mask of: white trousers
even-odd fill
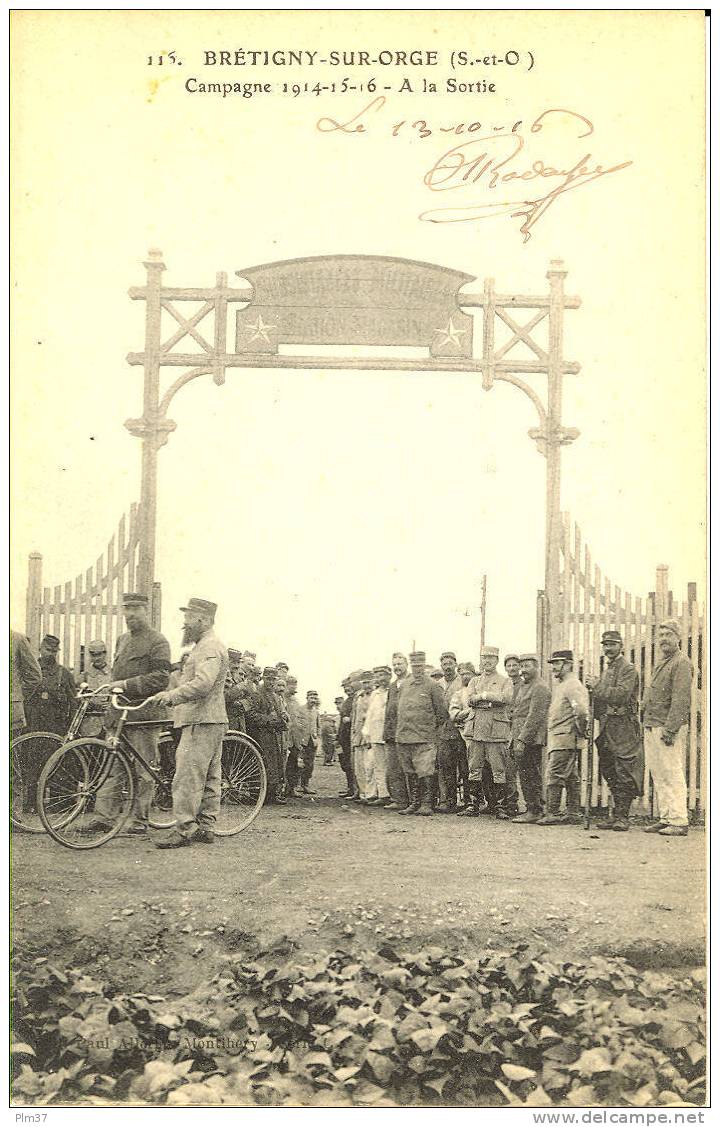
[[[364,749],[364,764],[366,780],[366,798],[377,797],[384,799],[389,797],[387,782],[387,760],[385,743],[375,743]]]
[[[364,761],[364,749],[362,745],[357,745],[352,748],[353,756],[353,768],[360,797],[367,797],[366,790],[366,775]]]
[[[687,733],[688,729],[685,724],[679,730],[672,745],[666,745],[661,738],[662,727],[644,728],[644,746],[646,763],[653,780],[660,821],[672,826],[688,826],[687,789],[685,770]]]

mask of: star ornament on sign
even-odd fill
[[[250,334],[248,340],[248,344],[258,340],[262,340],[269,344],[271,343],[268,332],[276,329],[277,325],[269,324],[264,322],[261,315],[259,314],[257,320],[245,326],[246,332]]]
[[[460,337],[465,334],[467,330],[457,328],[454,324],[452,317],[450,317],[446,327],[442,328],[436,328],[434,333],[441,334],[441,338],[435,347],[442,348],[449,344],[460,349],[461,345]]]

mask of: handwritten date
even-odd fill
[[[436,223],[475,222],[504,215],[520,221],[519,231],[525,243],[530,239],[534,227],[561,196],[631,166],[631,159],[615,163],[600,162],[594,155],[586,139],[594,135],[596,129],[590,119],[577,111],[551,107],[540,114],[528,125],[521,119],[509,124],[490,126],[475,121],[433,126],[423,119],[395,122],[391,128],[391,136],[409,135],[423,141],[439,132],[471,137],[440,153],[422,177],[424,186],[434,194],[453,192],[452,202],[423,210],[418,217],[422,221]],[[382,96],[374,99],[356,115],[343,122],[327,117],[318,119],[317,128],[322,133],[337,132],[351,136],[365,135],[370,124],[385,107],[386,99]]]

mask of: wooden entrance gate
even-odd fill
[[[581,299],[565,295],[563,262],[553,261],[547,273],[548,291],[541,294],[497,293],[493,279],[486,279],[482,289],[468,289],[475,279],[456,270],[412,260],[376,256],[344,255],[289,260],[237,271],[242,284],[231,288],[225,273],[218,274],[213,287],[165,287],[162,280],[165,265],[160,251],[148,252],[145,286],[130,289],[130,298],[145,303],[145,350],[127,355],[129,364],[143,367],[143,415],[124,424],[142,443],[141,496],[94,567],[52,590],[42,586],[41,559],[36,553],[30,557],[27,602],[27,632],[34,645],[47,630],[61,637],[64,664],[82,668],[83,648],[94,635],[104,638],[110,650],[118,634],[121,591],[135,588],[151,597],[153,624],[160,626],[160,586],[155,580],[157,455],[177,426],[167,415],[173,399],[190,382],[209,375],[216,386],[224,384],[228,370],[264,368],[464,372],[481,377],[485,391],[501,380],[522,392],[536,408],[538,425],[528,432],[545,462],[545,582],[538,603],[537,649],[543,662],[550,650],[572,645],[586,670],[598,671],[600,631],[609,625],[619,628],[644,683],[653,666],[656,623],[672,611],[682,617],[685,645],[697,670],[688,760],[691,809],[704,810],[705,760],[703,737],[702,613],[692,589],[684,603],[676,605],[661,571],[656,590],[645,601],[621,592],[594,567],[578,530],[560,513],[561,453],[580,433],[561,422],[563,378],[579,373],[581,365],[563,358],[564,311],[579,309]],[[163,391],[160,378],[166,368],[179,373]],[[317,354],[292,351],[295,345],[318,345]],[[604,797],[596,783],[595,799]],[[411,347],[413,356],[398,355]]]
[[[30,560],[27,631],[34,644],[48,621],[63,641],[63,661],[76,664],[80,650],[101,623],[112,636],[117,633],[119,567],[134,579],[134,587],[154,599],[154,622],[159,625],[159,595],[155,583],[155,566],[158,454],[177,425],[167,415],[174,397],[192,381],[209,375],[217,386],[224,384],[228,370],[266,368],[464,372],[481,377],[485,391],[502,381],[521,391],[536,408],[538,425],[528,432],[546,463],[545,589],[550,610],[540,646],[542,654],[561,643],[558,618],[561,452],[580,432],[563,426],[561,414],[563,378],[579,373],[581,365],[563,358],[564,311],[579,309],[581,299],[565,295],[563,262],[550,262],[547,292],[538,294],[498,293],[493,278],[485,279],[482,289],[466,289],[476,279],[462,272],[423,262],[382,256],[341,255],[289,260],[237,271],[242,284],[231,288],[225,273],[217,274],[214,287],[168,287],[163,284],[164,263],[160,251],[150,251],[146,263],[146,285],[129,289],[131,299],[146,303],[144,351],[127,355],[129,364],[143,367],[143,415],[126,421],[127,430],[142,441],[141,503],[131,512],[129,540],[124,525],[110,544],[104,561],[72,583],[43,591],[37,555]],[[180,374],[163,390],[160,377],[164,368]],[[318,345],[317,354],[291,352],[295,345]]]
[[[87,643],[95,639],[105,640],[111,660],[117,638],[123,630],[121,597],[123,592],[136,590],[141,522],[137,504],[133,504],[128,514],[123,516],[106,549],[92,566],[77,575],[74,580],[53,587],[43,586],[41,553],[30,553],[26,602],[26,633],[36,648],[44,634],[51,633],[60,638],[62,663],[79,673],[84,669]],[[159,626],[161,614],[161,589],[159,583],[152,583],[150,593],[150,617],[153,625]]]
[[[558,570],[560,581],[557,604],[558,632],[564,645],[574,651],[581,678],[587,673],[598,674],[602,669],[601,634],[608,629],[617,629],[623,638],[626,658],[635,666],[640,677],[641,695],[650,678],[657,658],[656,637],[658,626],[668,618],[676,618],[681,626],[681,648],[689,657],[695,669],[692,689],[686,765],[689,810],[700,817],[706,811],[707,759],[705,741],[705,667],[703,649],[704,617],[694,582],[689,584],[686,599],[677,599],[669,588],[667,566],[661,565],[656,569],[655,589],[642,598],[633,596],[608,579],[594,562],[577,524],[566,514],[562,514]],[[607,806],[607,789],[600,779],[595,755],[592,798],[594,806]],[[539,638],[547,632],[546,621],[550,608],[544,592],[539,591],[537,609]],[[651,785],[646,771],[644,798],[635,804],[639,812],[651,813],[653,801]]]

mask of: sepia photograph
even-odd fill
[[[39,1109],[196,1108],[491,1108],[521,1123],[587,1122],[701,1124],[707,1107],[708,767],[706,14],[701,10],[389,10],[13,10],[10,19],[10,958],[10,1106],[21,1123]]]

